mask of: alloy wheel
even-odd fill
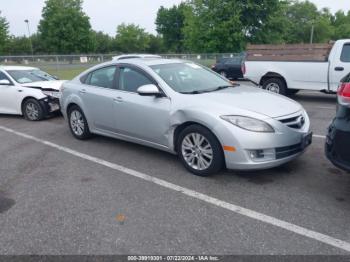
[[[202,135],[198,133],[189,133],[183,140],[181,146],[181,151],[184,159],[189,166],[196,170],[202,171],[208,169],[212,163],[213,159],[213,151],[212,147],[207,139]]]
[[[39,117],[39,110],[38,105],[37,105],[33,103],[27,103],[25,109],[26,114],[29,119],[32,120],[37,120]]]
[[[77,110],[73,110],[71,113],[70,122],[71,128],[75,135],[79,136],[83,135],[85,128],[85,122],[81,113]]]
[[[271,92],[279,94],[280,92],[280,86],[276,83],[270,83],[266,86],[266,90],[267,90]]]

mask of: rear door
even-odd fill
[[[332,91],[336,91],[342,78],[344,78],[350,71],[350,41],[346,43],[345,43],[341,46],[339,51],[337,53],[339,54],[334,58],[334,62],[331,63],[330,68],[330,88]]]
[[[116,76],[117,70],[116,66],[109,66],[102,68],[98,69],[90,73],[86,78],[79,92],[84,105],[84,109],[85,114],[89,121],[90,125],[92,124],[94,128],[104,131],[113,132],[115,124],[115,119],[113,116],[113,98],[115,97],[116,87]]]

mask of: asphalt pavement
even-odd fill
[[[213,254],[217,255],[232,254],[331,254],[350,254],[350,175],[334,167],[324,156],[325,131],[336,112],[336,96],[309,92],[302,92],[293,98],[302,104],[310,116],[315,137],[312,145],[303,156],[288,164],[268,171],[242,172],[225,171],[209,178],[195,177],[185,170],[176,156],[138,145],[98,136],[86,141],[78,141],[72,137],[65,120],[61,117],[54,117],[42,122],[33,123],[16,116],[0,116],[0,254],[125,254],[156,255]]]

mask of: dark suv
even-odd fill
[[[214,71],[229,79],[236,79],[243,78],[242,68],[242,64],[243,60],[241,57],[234,57],[232,58],[222,58],[217,60],[216,64],[215,64],[211,67],[213,71]]]
[[[338,90],[338,105],[336,117],[334,119],[328,130],[325,149],[327,158],[336,166],[346,171],[350,172],[350,73],[344,78],[342,79],[341,84]]]

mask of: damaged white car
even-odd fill
[[[59,111],[60,88],[65,81],[56,80],[57,78],[37,68],[18,66],[0,66],[0,114],[4,114],[23,115],[27,120],[34,121],[42,120],[51,114]]]

